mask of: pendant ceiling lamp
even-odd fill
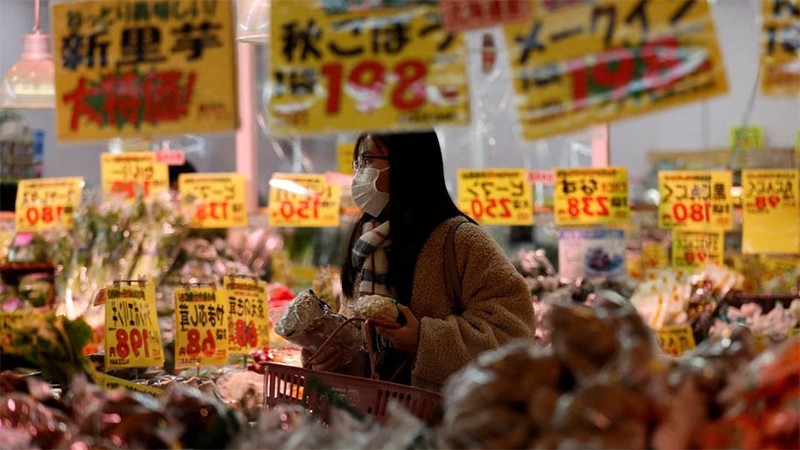
[[[237,0],[237,17],[238,21],[237,32],[237,39],[242,42],[265,45],[269,44],[270,32],[270,0]]]
[[[54,65],[50,45],[50,36],[41,32],[39,24],[40,8],[40,0],[35,0],[35,16],[33,32],[23,36],[23,50],[20,58],[8,71],[4,77],[0,91],[0,107],[18,109],[42,109],[55,108]]]

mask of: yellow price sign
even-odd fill
[[[268,296],[265,282],[250,277],[236,276],[226,276],[223,280],[225,290],[224,294],[228,309],[228,354],[246,354],[255,349],[269,347],[269,339]]]
[[[797,202],[800,197],[800,171],[793,169],[772,169],[768,170],[742,170],[743,213],[742,252],[748,254],[800,254],[800,209]],[[780,236],[776,238],[775,232],[780,230]]]
[[[754,125],[743,127],[741,126],[731,127],[730,132],[730,148],[733,149],[738,148],[744,150],[754,150],[763,149],[765,146],[765,141],[763,127]]]
[[[628,203],[628,186],[627,169],[620,167],[610,167],[612,168],[556,169],[556,181],[554,189],[554,208],[556,225],[563,226],[619,223],[630,221],[630,209]]]
[[[337,144],[337,164],[338,172],[349,175],[353,175],[353,159],[355,142],[343,142]]]
[[[676,268],[689,268],[702,267],[709,263],[719,265],[723,265],[724,247],[724,232],[720,230],[714,231],[673,230],[672,258],[672,266]]]
[[[19,181],[16,202],[15,214],[16,230],[20,232],[30,232],[41,231],[55,228],[72,229],[74,222],[74,214],[81,202],[83,188],[85,184],[83,178],[79,177],[71,178],[57,178],[27,179]]]
[[[533,209],[531,184],[527,181],[528,171],[524,169],[486,169],[480,170],[458,169],[458,196],[459,208],[479,223],[485,225],[533,225]]]
[[[768,96],[775,96],[795,98],[800,94],[800,73],[795,69],[798,60],[797,47],[797,34],[800,27],[800,17],[797,12],[800,8],[800,0],[761,0],[761,25],[760,36],[761,60],[759,65],[761,73],[759,77],[762,93]]]
[[[679,356],[688,351],[694,349],[696,345],[692,329],[688,324],[681,326],[674,326],[666,327],[656,330],[656,336],[660,347],[664,352],[673,356]]]
[[[234,173],[193,173],[191,174],[181,174],[179,178],[179,190],[182,195],[195,198],[199,201],[192,223],[192,228],[220,228],[243,227],[247,226],[248,220],[245,205],[245,180],[243,175]]]
[[[660,196],[659,211],[659,227],[673,229],[712,230],[730,230],[733,226],[733,200],[731,195],[732,177],[731,172],[715,171],[660,171],[658,175]]]
[[[127,380],[100,373],[95,377],[99,380],[94,380],[106,390],[121,389],[125,389],[130,391],[143,393],[155,396],[157,397],[162,395],[164,391],[158,388],[137,383],[137,382]]]
[[[149,282],[133,282],[129,285],[117,284],[106,287],[105,316],[105,369],[156,366],[164,364],[164,356],[160,331],[158,326],[155,301],[155,287],[153,283]]]
[[[648,241],[642,243],[642,262],[643,270],[655,269],[667,267],[669,262],[668,259],[668,253],[663,243]]]
[[[141,194],[146,198],[169,189],[169,181],[168,168],[165,164],[157,162],[153,152],[132,152],[116,154],[103,153],[101,157],[101,178],[104,197],[120,196],[131,201]]]
[[[180,368],[202,366],[217,366],[226,364],[228,355],[228,324],[225,298],[216,288],[208,287],[193,287],[174,290],[175,312],[175,367]]]
[[[275,173],[270,181],[269,205],[268,212],[270,225],[274,227],[335,227],[339,225],[340,219],[341,195],[341,186],[329,183],[324,175],[318,174],[299,174]]]

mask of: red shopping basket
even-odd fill
[[[300,404],[317,414],[327,423],[329,407],[335,405],[349,410],[357,415],[366,415],[380,420],[386,415],[388,404],[392,401],[399,403],[415,416],[428,423],[433,423],[437,417],[442,396],[438,393],[419,388],[368,378],[325,372],[273,363],[265,363],[264,400],[265,406],[270,408],[280,404]],[[372,374],[376,374],[375,369],[375,356],[371,347],[369,336],[370,321],[366,321],[364,329],[367,334],[367,348],[370,358]],[[364,321],[363,319],[350,319],[340,325],[322,345],[320,349],[324,348],[345,325],[355,320]]]

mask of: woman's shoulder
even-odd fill
[[[456,216],[448,219],[441,223],[434,231],[431,236],[431,241],[436,242],[444,242],[455,227],[459,227],[456,230],[455,241],[458,248],[466,246],[481,245],[488,243],[494,243],[493,239],[484,228],[468,220],[462,216]]]

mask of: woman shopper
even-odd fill
[[[392,134],[367,133],[358,138],[354,151],[353,199],[364,214],[355,225],[342,266],[343,314],[348,315],[348,306],[362,295],[378,294],[396,298],[401,315],[399,329],[377,327],[378,371],[382,379],[439,391],[447,378],[484,351],[494,349],[514,338],[534,336],[534,314],[528,288],[496,242],[479,226],[457,209],[445,186],[442,156],[437,135],[432,131]],[[355,362],[343,367],[342,362],[354,358],[344,358],[339,349],[331,346],[315,356],[310,365],[312,369],[364,375],[365,358],[355,358]],[[454,258],[446,258],[448,239]]]

